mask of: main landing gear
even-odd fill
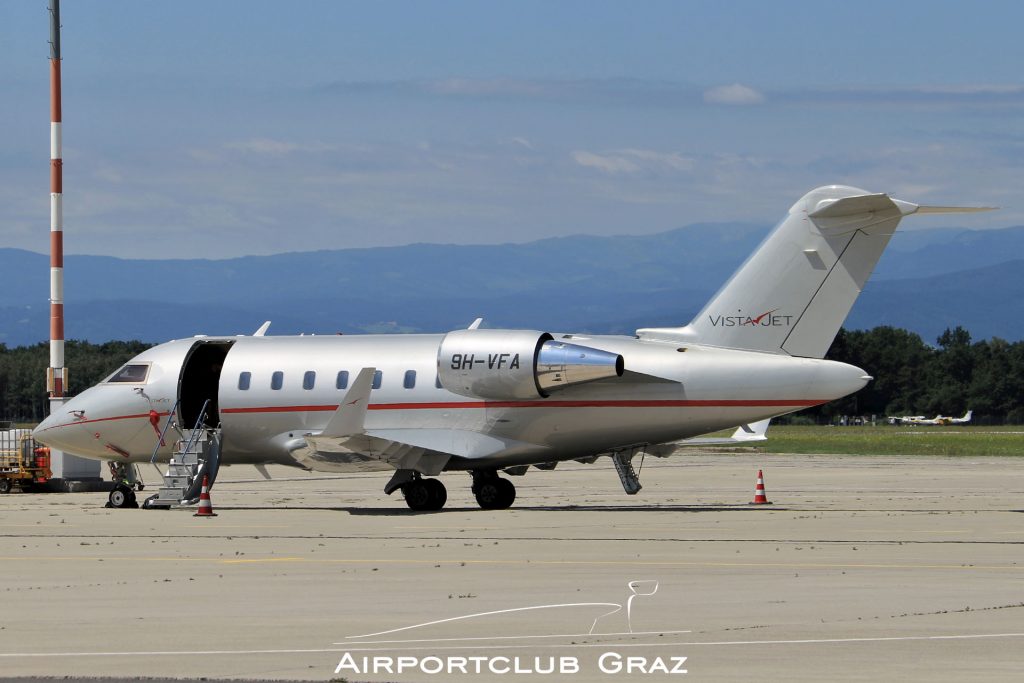
[[[447,492],[443,483],[437,479],[424,478],[417,476],[401,487],[402,492],[409,509],[416,511],[436,511],[442,509],[447,500]]]
[[[419,473],[411,470],[398,470],[385,487],[385,492],[388,496],[397,490],[401,491],[408,507],[415,511],[437,511],[443,508],[447,500],[447,492],[443,483],[438,479],[422,477]],[[515,487],[509,480],[500,478],[494,470],[480,470],[471,472],[473,478],[472,491],[481,509],[506,509],[512,505],[516,497]]]
[[[508,509],[513,503],[516,496],[516,490],[511,481],[499,477],[495,471],[471,471],[473,478],[472,490],[480,507],[484,509]]]

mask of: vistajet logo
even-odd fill
[[[773,309],[755,316],[746,314],[740,308],[735,315],[709,315],[709,320],[713,327],[789,327],[792,323],[794,316],[777,314],[780,309]]]

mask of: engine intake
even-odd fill
[[[593,348],[557,341],[548,333],[536,331],[467,329],[449,332],[440,343],[438,359],[438,375],[441,385],[451,392],[468,397],[495,400],[535,399],[547,397],[551,392],[567,387],[597,380],[623,376],[624,368],[623,356]]]

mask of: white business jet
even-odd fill
[[[842,397],[862,388],[872,378],[861,368],[822,359],[901,219],[908,214],[982,210],[951,207],[924,207],[847,186],[826,186],[808,192],[688,326],[639,329],[634,336],[597,336],[535,330],[484,329],[478,323],[446,334],[266,337],[267,324],[251,336],[184,338],[151,348],[50,415],[33,433],[39,441],[77,455],[122,463],[168,462],[163,485],[144,507],[167,507],[195,500],[204,474],[212,485],[221,464],[286,465],[324,472],[394,470],[384,492],[400,490],[412,510],[439,510],[448,497],[438,474],[469,471],[477,504],[486,509],[508,508],[515,500],[515,485],[499,474],[522,475],[532,466],[547,470],[566,460],[593,462],[601,455],[611,456],[627,494],[641,489],[630,460],[638,453],[675,454],[675,442],[738,426],[736,440],[744,443],[759,431],[745,426]],[[111,505],[132,506],[135,495],[123,484],[110,494]]]

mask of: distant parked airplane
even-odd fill
[[[954,424],[965,424],[971,422],[973,411],[969,409],[964,416],[960,418],[938,415],[934,418],[928,419],[923,416],[908,416],[888,417],[889,424],[928,426],[946,426]]]

